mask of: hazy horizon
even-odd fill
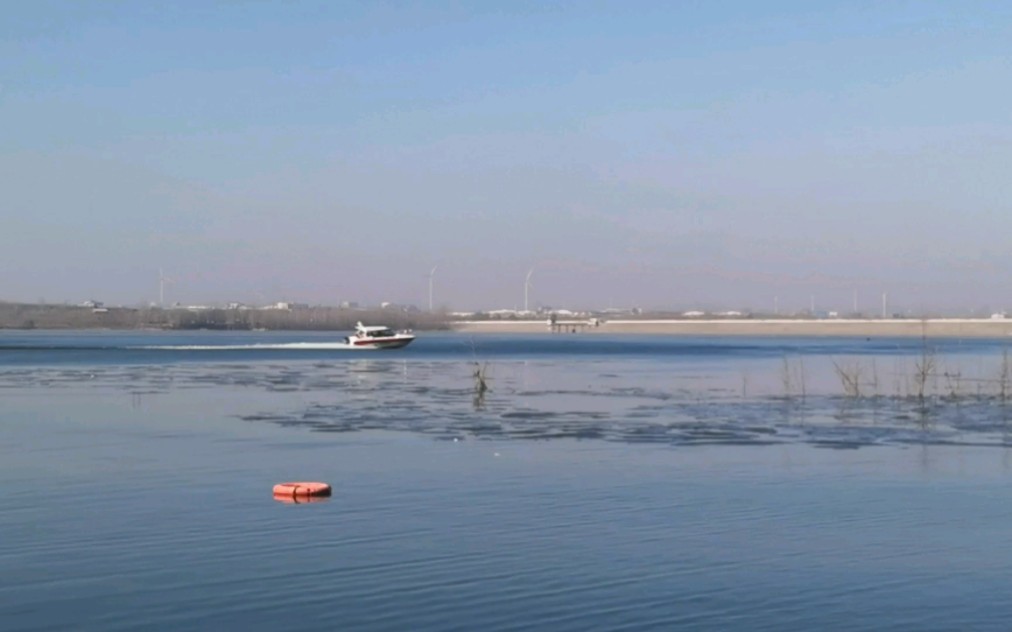
[[[524,277],[531,268],[530,306],[739,309],[794,311],[807,308],[849,310],[856,290],[861,310],[878,313],[883,290],[896,310],[998,310],[1012,304],[1012,265],[1005,250],[1012,227],[1012,116],[1008,107],[1012,6],[1005,3],[822,2],[718,3],[595,2],[550,6],[539,3],[207,3],[41,2],[7,6],[0,32],[0,170],[3,174],[0,300],[134,303],[158,301],[160,268],[170,278],[165,303],[389,301],[427,307],[433,265],[433,304],[458,310],[524,307]]]

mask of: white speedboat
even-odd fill
[[[385,326],[366,326],[358,321],[354,334],[345,338],[347,344],[356,348],[367,349],[387,349],[400,348],[409,344],[415,339],[415,335],[409,330],[395,331]]]

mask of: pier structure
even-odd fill
[[[549,330],[553,333],[572,333],[583,332],[590,328],[595,328],[600,326],[600,322],[597,318],[584,320],[558,320],[553,316],[548,322]]]

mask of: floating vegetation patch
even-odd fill
[[[806,444],[829,449],[855,449],[873,446],[923,444],[1012,446],[1012,365],[1004,354],[989,364],[970,357],[976,371],[966,371],[948,359],[944,364],[926,353],[888,367],[858,360],[824,358],[819,377],[817,359],[807,358],[805,363],[773,358],[742,373],[729,363],[727,372],[693,373],[683,364],[672,370],[661,365],[628,361],[576,363],[505,361],[490,365],[473,362],[377,360],[347,362],[225,363],[74,367],[12,367],[0,371],[0,388],[6,393],[16,389],[103,390],[132,399],[137,406],[142,398],[184,390],[229,390],[253,394],[262,410],[235,413],[243,421],[323,433],[338,433],[380,429],[421,433],[439,440],[493,439],[536,440],[563,439],[665,444],[673,446]]]

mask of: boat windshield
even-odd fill
[[[368,332],[368,336],[373,337],[388,337],[396,335],[391,329],[383,329],[381,330],[377,330]]]

